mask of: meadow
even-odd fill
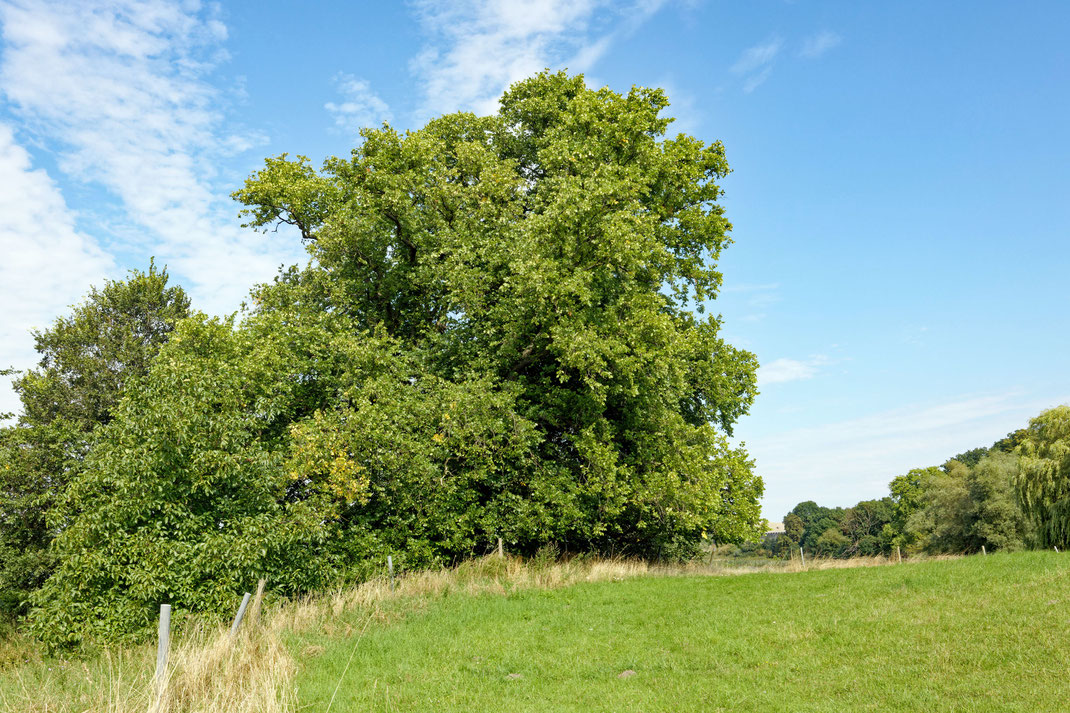
[[[802,572],[796,562],[776,570],[741,572],[725,563],[668,569],[630,562],[528,562],[490,557],[451,570],[410,575],[391,588],[385,579],[301,602],[277,603],[234,642],[212,627],[179,632],[170,689],[160,709],[172,711],[923,711],[1062,711],[1070,692],[1066,671],[1070,656],[1070,559],[1052,552],[1028,552],[890,564],[882,560],[815,562]],[[0,674],[0,711],[145,711],[151,704],[152,647],[147,646],[75,660],[42,659],[9,663]]]

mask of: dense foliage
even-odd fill
[[[55,490],[55,571],[33,595],[32,627],[53,644],[134,634],[147,628],[160,601],[184,611],[221,612],[263,575],[281,592],[305,591],[376,571],[389,553],[401,568],[442,564],[488,551],[500,536],[512,552],[533,553],[542,546],[666,559],[691,556],[707,535],[725,543],[758,537],[761,485],[745,452],[726,439],[755,396],[755,357],[719,339],[720,319],[701,312],[722,281],[715,262],[729,240],[717,181],[729,171],[722,146],[680,135],[667,139],[662,91],[635,88],[626,95],[588,89],[580,77],[546,73],[513,86],[495,116],[448,115],[404,135],[388,127],[366,131],[348,159],[330,158],[318,172],[303,158],[273,157],[236,193],[253,228],[293,224],[311,253],[308,266],[283,270],[273,284],[258,286],[241,321],[192,316],[180,322],[140,379],[122,383],[122,399],[111,401],[71,483]]]
[[[98,428],[109,422],[124,390],[147,374],[150,363],[178,321],[188,315],[189,301],[181,287],[169,286],[167,273],[151,264],[147,272],[133,271],[125,281],[107,281],[102,289],[95,289],[67,316],[58,318],[50,328],[34,332],[36,350],[41,355],[38,367],[18,376],[13,383],[23,408],[15,424],[0,430],[0,613],[24,611],[28,595],[46,579],[55,564],[49,543],[66,522],[53,506],[80,471]]]

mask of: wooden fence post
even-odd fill
[[[897,558],[897,562],[900,563],[902,562],[900,547],[899,545],[896,546]]]
[[[155,675],[156,701],[155,708],[159,708],[162,702],[167,682],[167,663],[169,651],[171,607],[169,604],[161,604],[160,611],[158,633],[158,645],[156,669]]]
[[[390,584],[390,588],[393,592],[395,588],[395,580],[392,556],[388,555],[388,569]]]
[[[984,557],[987,553],[984,545],[982,545],[981,548],[981,552]]]
[[[245,592],[242,601],[231,628],[230,634],[233,638],[236,635],[241,623],[243,619],[251,597],[251,593]]]
[[[504,554],[503,541],[501,537],[497,537],[497,554],[500,558],[504,558]]]
[[[800,546],[799,551],[800,549],[800,553],[801,563],[804,568],[805,566],[805,557],[804,552],[802,547]]]

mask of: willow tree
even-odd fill
[[[1070,547],[1070,406],[1062,405],[1046,411],[1031,420],[1015,451],[1019,456],[1019,468],[1016,484],[1019,501],[1026,515],[1031,519],[1038,546],[1047,548],[1053,546]]]

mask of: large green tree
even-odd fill
[[[33,334],[40,359],[38,366],[18,376],[13,383],[22,405],[15,424],[0,430],[0,608],[20,611],[29,592],[39,586],[54,565],[48,546],[62,524],[52,507],[81,468],[96,431],[112,419],[113,411],[126,389],[145,375],[156,352],[168,338],[176,322],[188,314],[189,301],[182,288],[168,285],[168,273],[151,262],[147,271],[134,271],[123,281],[106,281],[102,288],[93,287],[84,300],[50,326]]]
[[[168,273],[151,262],[147,271],[133,270],[124,281],[106,280],[102,288],[92,287],[82,303],[74,307],[71,314],[57,318],[50,328],[33,332],[36,350],[41,355],[38,367],[30,370],[14,381],[14,387],[20,398],[23,412],[20,421],[25,424],[50,424],[62,419],[85,433],[111,421],[111,413],[128,384],[142,377],[162,343],[166,341],[176,322],[189,313],[189,299],[181,287],[168,285]]]
[[[803,531],[800,543],[805,551],[818,552],[818,540],[823,534],[831,529],[839,530],[846,514],[843,508],[830,508],[819,506],[815,501],[805,501],[796,505],[790,513],[801,520],[803,525]],[[785,516],[785,524],[789,517]]]
[[[973,505],[970,497],[967,480],[969,469],[957,461],[949,461],[946,471],[935,467],[931,476],[921,479],[918,496],[918,507],[912,511],[906,521],[905,530],[907,539],[917,547],[932,552],[953,552],[960,553],[980,548],[973,541],[971,530]]]
[[[381,329],[404,344],[430,374],[452,380],[479,374],[493,388],[515,392],[517,414],[536,425],[539,459],[564,484],[571,519],[565,545],[656,556],[692,549],[704,530],[720,542],[757,535],[760,483],[743,451],[730,447],[725,437],[755,397],[755,358],[719,338],[720,318],[701,315],[722,281],[715,262],[730,239],[717,181],[729,171],[721,143],[706,144],[685,135],[667,138],[666,98],[660,90],[635,88],[626,95],[585,87],[582,77],[546,73],[514,85],[503,97],[497,115],[453,114],[436,119],[418,131],[401,134],[388,127],[362,131],[363,141],[348,159],[331,158],[317,172],[306,159],[273,158],[238,191],[252,226],[269,229],[281,222],[297,227],[315,262],[298,281],[318,286],[322,307],[348,315],[356,329]]]
[[[977,542],[990,550],[1001,550],[1010,551],[1022,549],[1033,539],[1032,525],[1020,506],[1015,491],[1015,483],[1019,467],[1018,458],[1010,454],[995,450],[971,468],[967,480],[967,486],[973,506],[973,521],[970,529]]]
[[[886,527],[894,520],[894,505],[891,498],[887,497],[879,500],[861,501],[846,511],[840,529],[850,542],[845,549],[845,554],[858,554],[864,556],[872,556],[884,553],[891,543],[886,540]]]
[[[929,483],[943,474],[940,468],[936,467],[912,469],[906,474],[895,477],[889,485],[892,503],[892,521],[884,532],[884,536],[892,545],[899,546],[912,550],[924,549],[926,543],[919,540],[919,533],[908,526],[911,517],[925,505]]]

